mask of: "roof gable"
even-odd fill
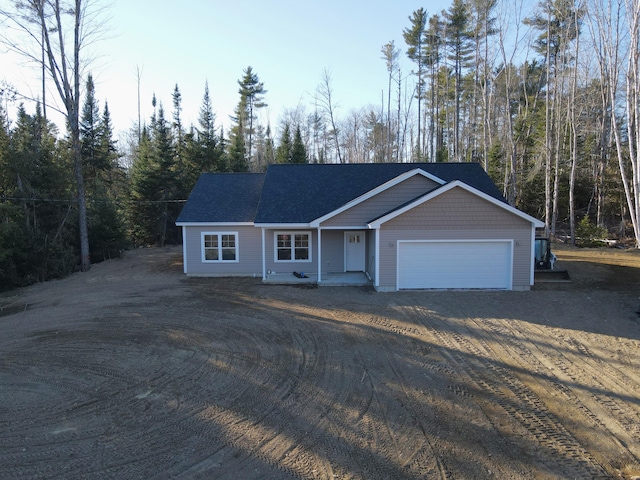
[[[249,173],[223,173],[219,174],[203,173],[200,177],[183,208],[176,222],[177,226],[192,223],[253,223],[262,191],[265,174]]]
[[[383,224],[407,212],[412,209],[429,201],[455,188],[461,188],[513,214],[531,223],[538,228],[543,227],[544,223],[537,219],[509,205],[509,204],[466,184],[459,180],[455,180],[404,204],[377,218],[372,220],[368,224],[369,228],[378,228]]]
[[[414,177],[419,176],[425,177],[440,185],[445,183],[443,180],[420,169],[414,169],[396,177],[352,200],[335,210],[311,222],[310,227],[316,227],[330,219],[369,200],[378,195]]]

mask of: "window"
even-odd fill
[[[212,233],[204,232],[202,235],[203,257],[204,262],[238,262],[237,241],[237,233],[230,233],[224,232],[218,233]]]
[[[311,261],[311,239],[309,233],[299,233],[294,232],[290,233],[276,233],[276,261],[298,261],[307,262]]]

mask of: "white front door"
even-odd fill
[[[345,271],[354,271],[361,272],[365,271],[365,231],[347,231],[345,234]]]

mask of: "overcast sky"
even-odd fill
[[[449,0],[429,1],[428,5],[415,0],[321,1],[293,0],[252,1],[190,0],[179,2],[164,0],[112,0],[107,38],[91,46],[100,54],[91,66],[101,109],[107,99],[116,131],[129,129],[137,119],[137,68],[141,73],[142,119],[147,122],[152,111],[151,100],[153,92],[163,104],[168,118],[172,115],[172,91],[177,83],[183,98],[182,120],[185,125],[196,124],[206,81],[208,83],[218,125],[230,126],[229,116],[239,101],[238,82],[247,66],[251,66],[268,92],[265,99],[269,106],[266,110],[274,129],[283,109],[293,109],[299,104],[310,106],[324,69],[331,71],[334,100],[338,105],[338,116],[346,115],[351,109],[371,104],[380,105],[383,90],[387,90],[387,70],[381,52],[381,47],[392,39],[402,52],[402,72],[406,76],[413,67],[406,57],[402,30],[410,26],[409,15],[422,6],[432,15],[450,7]],[[0,52],[0,77],[23,91],[30,90],[38,97],[38,68],[16,64],[10,55]]]

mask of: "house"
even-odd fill
[[[534,231],[544,223],[507,204],[499,190],[478,163],[394,163],[388,164],[338,164],[270,165],[265,173],[202,174],[175,224],[183,229],[184,272],[191,276],[255,276],[267,281],[277,278],[294,280],[293,273],[304,272],[305,276],[321,285],[334,275],[360,271],[379,292],[409,289],[485,289],[528,290],[534,282]]]

